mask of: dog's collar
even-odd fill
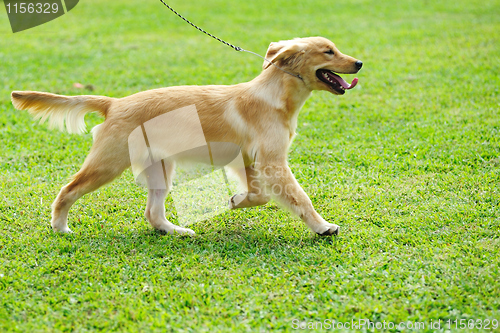
[[[282,71],[303,81],[304,81],[302,77],[298,74],[293,73],[282,68],[278,66],[270,60],[254,52],[243,49],[239,47],[238,47],[237,51],[241,51],[256,55],[257,56],[261,58],[265,61]]]
[[[303,81],[304,81],[302,77],[298,74],[290,73],[292,72],[285,71],[286,73],[291,75]]]
[[[293,73],[282,68],[278,66],[272,62],[267,59],[264,58],[264,60],[268,61],[269,63],[282,71],[303,81],[304,81],[302,77],[298,74]]]

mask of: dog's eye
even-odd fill
[[[325,52],[324,53],[332,55],[334,55],[334,51],[330,49],[331,50],[329,50]]]

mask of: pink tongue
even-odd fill
[[[333,74],[334,78],[341,84],[343,88],[347,89],[351,89],[355,87],[358,81],[358,78],[354,78],[354,79],[351,84],[348,84],[343,78],[338,75],[331,73],[329,74]]]
[[[354,88],[357,84],[358,82],[358,78],[354,78],[350,86],[347,88],[345,89],[350,89]]]

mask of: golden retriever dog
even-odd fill
[[[113,98],[93,95],[65,96],[42,92],[14,91],[11,95],[13,104],[17,109],[26,110],[42,121],[49,119],[50,123],[67,129],[71,133],[81,133],[85,131],[84,114],[95,111],[105,117],[105,121],[92,130],[94,143],[83,165],[68,184],[62,188],[52,205],[51,227],[57,232],[70,233],[68,225],[68,212],[77,199],[113,180],[132,164],[129,148],[131,133],[153,119],[171,111],[195,105],[206,142],[224,142],[239,146],[244,162],[243,170],[236,170],[247,185],[245,192],[231,197],[228,202],[231,209],[265,205],[272,197],[302,219],[311,230],[320,235],[337,235],[340,226],[326,222],[314,208],[310,199],[298,183],[287,164],[288,149],[295,135],[299,111],[313,90],[324,90],[340,96],[357,83],[357,78],[350,85],[337,74],[355,74],[362,68],[362,62],[339,51],[334,43],[323,37],[309,37],[271,43],[266,54],[262,72],[251,81],[235,85],[179,86],[156,89],[140,92],[124,98]],[[194,234],[193,230],[175,225],[166,219],[164,201],[170,189],[176,160],[167,159],[161,163],[167,181],[165,188],[149,188],[145,216],[155,229],[169,233]],[[272,195],[265,189],[270,187],[284,189]],[[190,140],[190,131],[185,131],[183,140]],[[183,117],[177,119],[180,126]]]

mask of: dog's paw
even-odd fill
[[[338,225],[334,224],[327,223],[322,229],[324,229],[325,230],[317,231],[316,233],[321,236],[330,236],[335,235],[336,237],[339,233],[339,231],[340,227]]]
[[[58,233],[69,234],[70,234],[74,232],[68,227],[67,226],[63,227],[54,227],[54,226],[52,227],[53,231],[54,231]]]
[[[243,194],[238,194],[234,195],[229,199],[228,203],[229,209],[234,209],[239,208],[238,205],[244,200],[247,195],[247,193],[241,193]]]
[[[58,218],[53,218],[50,223],[53,230],[54,231],[58,233],[64,233],[68,234],[72,233],[72,231],[68,226],[67,219],[60,217]]]
[[[175,226],[173,233],[176,233],[181,235],[185,235],[194,236],[195,234],[196,233],[192,230],[188,228],[178,227],[180,226]]]

